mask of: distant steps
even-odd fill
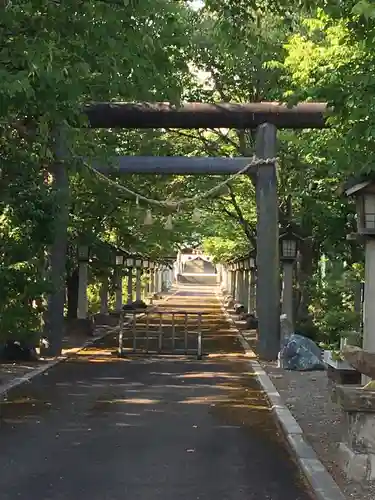
[[[218,278],[216,274],[196,273],[184,273],[178,275],[177,278],[178,283],[185,284],[210,285],[216,285]]]

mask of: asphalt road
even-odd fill
[[[292,500],[311,500],[303,484],[271,417],[265,401],[238,348],[231,356],[207,357],[203,361],[181,358],[118,359],[111,352],[116,340],[108,337],[94,349],[90,349],[14,391],[1,407],[0,444],[0,500]],[[208,295],[185,289],[176,299],[174,307],[204,308]],[[217,327],[225,335],[225,324],[222,319]],[[211,320],[210,328],[216,328]]]

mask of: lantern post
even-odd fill
[[[344,187],[344,193],[348,196],[354,197],[356,202],[357,232],[352,235],[348,235],[348,239],[356,239],[364,242],[365,248],[365,282],[364,286],[363,325],[363,349],[368,352],[375,353],[375,248],[375,179],[370,177],[366,177],[359,180],[353,179],[348,181]],[[367,377],[364,377],[363,383],[367,383]]]
[[[282,264],[283,279],[282,280],[282,300],[281,311],[287,318],[290,324],[294,325],[293,289],[294,273],[294,265],[297,257],[299,236],[294,233],[288,228],[285,233],[281,234],[279,239],[280,243],[280,257]]]

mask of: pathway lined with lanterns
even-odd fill
[[[63,499],[74,498],[97,500],[117,498],[174,500],[178,498],[189,500],[243,499],[306,500],[310,498],[287,451],[271,416],[265,399],[251,374],[241,346],[221,310],[216,287],[180,287],[168,302],[168,309],[203,311],[204,350],[207,354],[201,361],[183,356],[131,357],[120,358],[115,354],[118,338],[115,334],[82,351],[69,360],[9,394],[1,409],[0,439],[2,444],[0,488],[3,500]]]
[[[173,269],[173,258],[165,258],[156,262],[146,257],[137,255],[132,255],[124,251],[118,249],[115,258],[114,274],[115,290],[115,310],[119,312],[124,304],[130,304],[135,301],[139,303],[147,297],[166,291],[170,288],[174,278]],[[89,264],[89,256],[87,247],[81,247],[78,249],[79,259],[79,267],[78,304],[77,315],[79,319],[86,319],[88,316],[88,297],[87,293]],[[108,314],[109,282],[110,273],[103,275],[100,293],[100,314]],[[126,281],[126,295],[124,298],[123,287],[124,278]]]

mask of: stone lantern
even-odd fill
[[[302,239],[289,228],[287,228],[284,233],[281,234],[279,238],[280,250],[280,259],[282,263],[283,278],[282,281],[282,303],[281,308],[282,314],[286,315],[287,319],[293,330],[294,320],[293,295],[293,280],[294,264],[297,257],[298,249],[298,243]]]
[[[375,482],[375,392],[374,388],[375,364],[375,235],[375,177],[369,176],[350,180],[344,185],[342,190],[346,195],[354,197],[356,202],[357,232],[352,235],[348,235],[348,239],[356,239],[364,242],[365,248],[364,322],[363,349],[348,345],[343,348],[344,359],[362,374],[362,383],[365,387],[352,385],[337,385],[335,389],[336,402],[340,405],[344,416],[343,420],[345,423],[343,436],[338,448],[338,460],[344,472],[348,479],[365,484]]]
[[[375,307],[372,306],[375,302],[375,178],[367,177],[349,180],[345,185],[343,190],[346,196],[355,197],[356,205],[357,233],[353,235],[347,235],[350,240],[354,238],[364,242],[365,248],[365,281],[364,290],[363,349],[370,352],[375,352]]]
[[[124,262],[124,256],[120,254],[116,255],[116,265],[119,266],[123,266]]]
[[[289,230],[288,229],[285,233],[281,234],[279,238],[280,244],[280,257],[283,262],[294,262],[297,256],[298,247],[298,242],[299,238],[296,234]]]

